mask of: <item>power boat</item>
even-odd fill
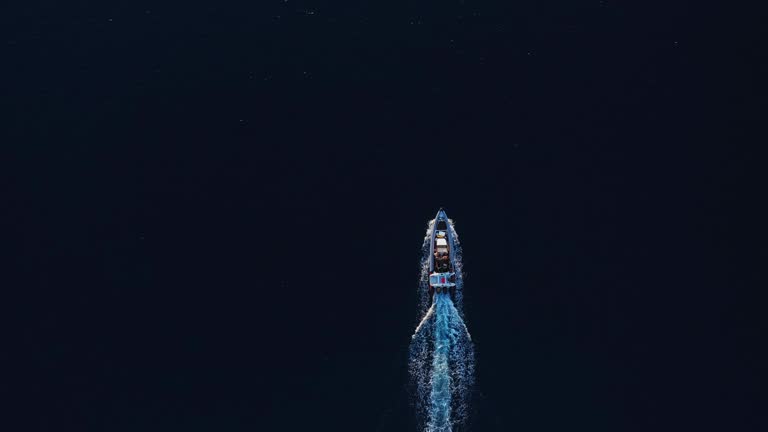
[[[456,281],[456,251],[453,226],[442,208],[437,213],[431,234],[430,243],[429,268],[429,295],[431,299],[435,293],[440,294],[445,293],[449,294],[452,298],[455,297]]]

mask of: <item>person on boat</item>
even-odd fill
[[[439,271],[443,271],[447,270],[449,258],[448,257],[448,253],[446,252],[436,252],[436,259],[437,267]]]

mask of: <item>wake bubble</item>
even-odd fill
[[[409,353],[409,370],[414,390],[414,402],[420,427],[426,432],[450,432],[459,428],[467,423],[471,390],[474,383],[474,350],[470,334],[464,322],[460,293],[463,286],[458,238],[453,230],[454,248],[456,252],[456,302],[446,293],[435,294],[431,300],[428,293],[428,262],[431,231],[434,227],[434,220],[428,226],[422,262],[422,276],[420,286],[420,312],[424,315],[412,337]]]

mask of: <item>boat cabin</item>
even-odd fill
[[[436,234],[433,250],[434,262],[434,271],[439,272],[446,272],[450,271],[451,267],[450,253],[448,241],[445,231],[438,231]]]
[[[433,248],[433,267],[429,277],[430,294],[436,292],[451,292],[455,286],[455,274],[453,271],[453,267],[450,256],[451,252],[446,230],[438,230],[435,234]]]

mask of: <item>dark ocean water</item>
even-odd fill
[[[764,315],[759,296],[761,201],[758,149],[761,143],[766,42],[761,12],[689,2],[542,1],[350,2],[264,0],[248,2],[25,2],[3,7],[4,99],[11,106],[4,118],[4,241],[12,324],[13,398],[25,427],[7,430],[62,431],[404,431],[416,429],[407,391],[408,343],[417,320],[420,247],[427,219],[444,205],[462,236],[466,282],[464,310],[477,352],[477,381],[469,431],[764,431]]]

